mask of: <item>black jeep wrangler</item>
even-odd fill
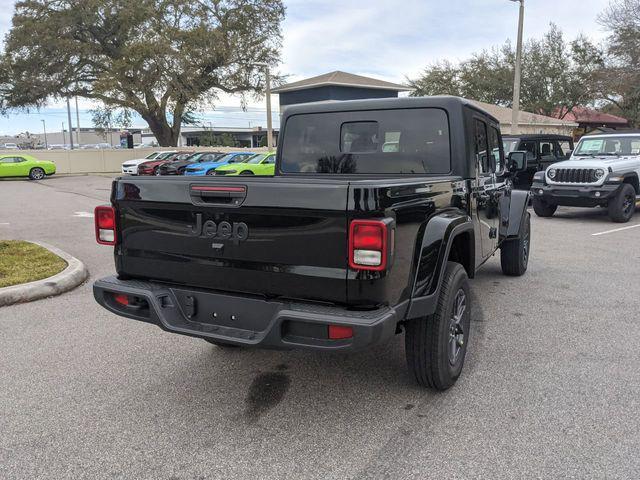
[[[504,135],[503,140],[504,150],[507,155],[513,151],[522,151],[526,152],[527,162],[527,168],[513,177],[514,187],[519,189],[530,190],[533,180],[534,174],[539,171],[543,171],[552,164],[569,158],[574,148],[574,143],[572,137],[568,136],[549,134],[524,134],[522,135]]]
[[[525,167],[525,152],[513,152],[505,163],[498,120],[472,104],[454,96],[354,101],[294,106],[285,110],[274,177],[122,177],[113,182],[111,205],[96,208],[96,234],[98,242],[113,245],[117,275],[94,282],[94,296],[102,306],[119,315],[156,325],[167,331],[201,338],[221,347],[301,348],[334,351],[369,347],[404,331],[408,365],[419,384],[438,389],[448,389],[460,375],[469,341],[471,296],[467,279],[500,248],[502,269],[506,275],[520,276],[526,271],[530,252],[530,216],[526,209],[529,192],[511,190],[505,179]]]

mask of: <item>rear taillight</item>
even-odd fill
[[[110,206],[99,206],[95,208],[94,215],[96,240],[99,244],[108,245],[116,245],[117,234],[116,227],[116,218],[115,209]]]
[[[380,271],[385,269],[387,265],[388,247],[388,232],[387,225],[384,221],[376,220],[353,220],[350,225],[349,236],[349,264],[352,269],[363,270]]]

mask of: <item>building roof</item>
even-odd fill
[[[571,120],[555,118],[523,111],[520,111],[518,125],[536,125],[545,126],[568,127],[578,127],[577,123]],[[498,119],[501,125],[511,125],[512,121],[512,109],[482,102],[471,100],[471,102],[477,105]]]
[[[481,112],[496,123],[500,121],[481,106],[461,97],[449,96],[436,96],[414,97],[408,96],[403,97],[364,99],[322,102],[314,102],[304,103],[288,106],[283,110],[283,119],[293,115],[305,113],[316,113],[350,111],[360,111],[394,109],[419,108],[438,108],[453,112],[460,110],[460,106],[465,106],[472,108]]]
[[[576,106],[564,116],[564,119],[582,124],[591,124],[607,126],[627,126],[629,122],[624,118],[610,114],[601,112],[581,106]]]
[[[271,91],[274,93],[282,93],[292,91],[301,90],[325,86],[338,86],[377,89],[397,91],[410,91],[413,89],[407,86],[367,77],[353,74],[341,71],[334,71],[329,73],[290,83],[276,88]]]

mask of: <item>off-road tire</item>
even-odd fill
[[[469,338],[470,320],[470,298],[467,273],[460,263],[447,262],[435,313],[423,318],[409,320],[405,327],[405,345],[407,366],[419,385],[441,391],[450,388],[460,376],[463,366]],[[460,323],[462,330],[462,346],[452,336],[451,324],[453,320],[460,290],[463,294],[464,308]],[[455,361],[451,363],[451,339],[455,342],[454,347],[459,348]]]
[[[608,215],[613,222],[622,223],[628,222],[632,217],[635,211],[636,196],[636,192],[634,188],[631,184],[623,184],[615,198],[608,201]]]
[[[205,341],[213,345],[226,349],[234,349],[241,348],[241,346],[222,342],[208,338],[203,338]]]
[[[538,197],[534,197],[532,202],[534,211],[538,217],[552,217],[557,209],[557,205],[549,204],[542,199]]]
[[[44,170],[39,167],[35,167],[30,170],[29,174],[29,178],[32,180],[39,180],[44,179],[46,175]]]
[[[526,272],[529,260],[531,243],[530,228],[530,214],[527,213],[523,223],[520,228],[519,237],[514,239],[507,240],[502,244],[500,257],[501,261],[501,266],[503,274],[510,276],[521,276]]]

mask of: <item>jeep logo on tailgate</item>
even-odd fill
[[[248,238],[248,226],[243,222],[236,222],[230,223],[226,221],[223,221],[217,224],[213,220],[208,220],[203,223],[202,218],[202,214],[198,213],[196,216],[196,226],[189,226],[189,235],[198,237],[199,236],[205,238],[214,238],[224,240],[231,239],[235,244],[244,241]]]

